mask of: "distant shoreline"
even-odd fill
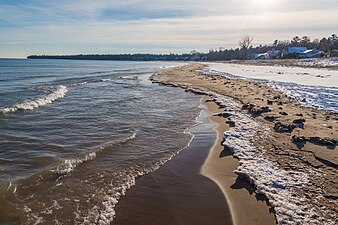
[[[93,60],[114,61],[203,61],[203,54],[196,55],[186,54],[101,54],[94,54],[88,55],[80,54],[78,55],[33,55],[27,56],[27,59],[50,59],[73,60]]]
[[[292,67],[315,68],[323,68],[331,70],[338,70],[338,57],[318,58],[290,59],[278,59],[256,60],[217,60],[212,60],[206,59],[201,60],[201,56],[194,58],[188,54],[176,55],[178,54],[165,54],[161,55],[151,54],[130,54],[108,55],[95,55],[78,55],[50,56],[46,55],[40,56],[37,55],[27,56],[27,59],[31,59],[36,60],[36,59],[51,60],[78,60],[83,61],[88,60],[105,61],[146,62],[211,62],[215,62],[228,63],[249,65],[266,66],[281,66]]]

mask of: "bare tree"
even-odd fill
[[[311,47],[310,44],[311,46],[311,41],[310,37],[306,36],[303,36],[300,41],[300,45],[304,47],[311,48]]]
[[[296,46],[299,46],[299,44],[301,40],[298,36],[296,36],[291,40],[292,46],[298,47]]]
[[[251,36],[247,35],[243,36],[239,42],[240,49],[241,48],[245,50],[249,50],[248,49],[253,46],[251,46],[253,39]]]

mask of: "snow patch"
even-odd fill
[[[274,88],[278,89],[289,96],[299,100],[306,106],[309,107],[317,108],[335,112],[338,112],[338,86],[330,87],[330,85],[335,85],[338,83],[329,83],[328,86],[317,86],[304,85],[298,82],[291,82],[295,78],[290,78],[289,82],[285,81],[283,82],[276,78],[276,80],[273,76],[268,79],[261,79],[265,76],[256,76],[250,69],[249,73],[244,71],[234,74],[230,68],[229,72],[224,72],[227,67],[222,71],[214,70],[212,66],[210,66],[203,70],[204,73],[217,76],[221,76],[232,79],[249,80],[260,82]],[[337,73],[333,80],[328,78],[329,82],[335,82],[335,79],[338,78],[338,71],[333,71]],[[304,80],[312,80],[315,78],[310,78],[306,79],[302,78]],[[253,74],[250,77],[250,71]],[[247,67],[247,64],[242,66]],[[316,79],[322,79],[317,77],[316,77]],[[323,71],[321,74],[323,75]]]
[[[302,59],[297,61],[297,64],[301,66],[308,66],[317,67],[315,66],[324,67],[331,67],[338,66],[338,58],[330,58],[326,59]]]

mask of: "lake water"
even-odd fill
[[[163,62],[131,62],[43,60],[0,59],[0,224],[109,224],[114,214],[114,207],[118,199],[134,183],[136,178],[156,169],[188,145],[193,136],[185,130],[196,123],[195,119],[200,113],[200,97],[178,88],[160,86],[149,81],[149,76],[162,68],[181,65],[183,63]]]

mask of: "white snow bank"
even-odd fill
[[[319,69],[306,68],[308,75],[299,75],[300,71],[304,72],[304,68],[289,67],[265,66],[237,65],[233,64],[211,63],[208,68],[204,69],[203,72],[207,74],[222,76],[234,79],[241,79],[252,80],[264,83],[271,87],[276,88],[288,95],[302,101],[305,106],[323,109],[335,112],[338,112],[338,71],[319,70]],[[318,74],[330,73],[325,78],[313,77],[314,71]],[[318,81],[318,85],[304,85],[306,84],[315,83],[313,82]]]
[[[334,71],[325,69],[309,68],[294,67],[276,66],[266,66],[248,65],[225,63],[208,63],[209,69],[212,71],[225,72],[234,75],[248,78],[261,79],[272,81],[286,82],[290,82],[303,85],[319,86],[332,87],[338,87],[338,71]]]
[[[297,61],[297,64],[301,66],[314,66],[329,67],[338,66],[338,58],[329,58],[327,59],[302,59]]]

